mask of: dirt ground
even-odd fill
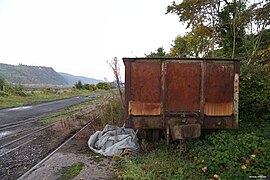
[[[88,127],[78,134],[74,139],[64,146],[46,161],[42,164],[34,171],[28,176],[24,179],[30,180],[34,180],[38,179],[47,180],[57,179],[58,180],[65,179],[63,168],[64,169],[71,166],[75,163],[82,163],[82,169],[79,174],[71,179],[89,179],[93,180],[108,179],[116,179],[112,170],[113,160],[112,158],[103,157],[99,155],[95,154],[91,152],[87,145],[88,138],[97,130],[101,128],[100,124],[96,123],[93,125]]]

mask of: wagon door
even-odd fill
[[[138,62],[134,61],[136,62],[132,62],[131,69],[131,76],[130,80],[131,88],[131,98],[129,102],[129,114],[133,116],[155,116],[160,115],[162,111],[161,94],[161,61],[148,61],[150,62],[144,61]]]
[[[206,65],[205,89],[205,107],[204,111],[205,115],[210,116],[232,116],[233,112],[233,106],[234,84],[234,67],[233,63],[211,62],[207,62]]]
[[[188,61],[181,62],[177,62],[169,61],[167,64],[166,85],[167,89],[166,102],[166,110],[168,114],[179,114],[195,113],[199,113],[200,109],[200,96],[201,74],[201,66],[199,62],[186,62]]]

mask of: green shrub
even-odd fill
[[[94,84],[85,84],[84,83],[83,88],[90,91],[94,91],[98,89],[97,88]]]
[[[10,95],[6,92],[2,91],[0,91],[0,96],[3,97],[9,96]]]
[[[144,179],[213,179],[214,175],[218,176],[222,179],[247,179],[251,176],[268,175],[270,174],[270,141],[269,137],[270,133],[270,124],[264,119],[257,119],[257,122],[241,124],[241,127],[237,130],[223,130],[207,136],[203,139],[193,139],[188,142],[188,151],[184,156],[180,156],[178,144],[171,144],[167,147],[164,141],[157,147],[150,149],[150,148],[139,156],[118,162],[115,167],[117,174],[124,179],[136,179],[136,177],[140,176]]]
[[[100,82],[95,86],[99,89],[109,90],[112,89],[112,88],[110,84],[111,83],[104,82]]]
[[[269,114],[270,112],[270,65],[268,64],[263,64],[262,62],[258,61],[246,62],[248,61],[243,61],[241,65],[240,92],[240,114],[241,116],[245,116],[247,118],[250,116],[256,115],[256,116],[264,114]]]

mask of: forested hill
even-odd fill
[[[53,68],[49,67],[38,66],[18,65],[12,65],[4,64],[0,63],[0,76],[2,76],[6,81],[10,83],[23,84],[40,84],[61,85],[68,85],[68,83],[66,79],[56,72]]]

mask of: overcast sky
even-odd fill
[[[124,67],[122,63],[122,57],[141,57],[162,46],[168,51],[174,38],[180,34],[184,34],[185,28],[179,21],[176,15],[169,14],[165,15],[167,6],[172,2],[168,0],[63,0],[0,0],[0,63],[4,63],[16,65],[20,63],[27,65],[32,65],[53,67],[58,72],[65,72],[75,75],[79,75],[101,79],[105,77],[110,80],[113,80],[113,75],[106,62],[116,57],[121,60],[122,75]]]

